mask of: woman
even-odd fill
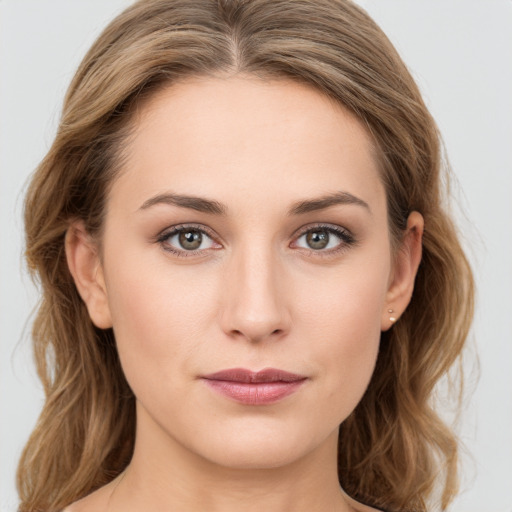
[[[440,506],[445,509],[456,492],[457,443],[432,408],[432,389],[460,355],[472,315],[473,279],[451,222],[443,208],[439,135],[413,81],[391,44],[364,12],[348,1],[199,1],[140,1],[115,19],[89,51],[69,88],[56,141],[34,176],[26,202],[27,257],[41,281],[44,295],[34,329],[35,351],[48,400],[18,468],[21,510],[337,510],[425,511],[440,483]]]

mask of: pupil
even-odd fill
[[[329,235],[327,231],[315,231],[307,234],[307,237],[306,237],[308,245],[313,249],[322,249],[326,247],[329,241]]]
[[[179,235],[179,241],[181,246],[185,249],[190,250],[194,250],[199,248],[202,242],[202,233],[198,231],[189,231],[185,232],[181,232]]]

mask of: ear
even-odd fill
[[[87,232],[83,221],[76,221],[71,223],[66,233],[65,242],[65,249],[68,266],[78,291],[86,306],[91,320],[98,328],[105,329],[112,327],[110,311],[102,266],[98,252],[97,244]]]
[[[414,282],[421,259],[422,255],[422,241],[424,222],[422,215],[417,212],[412,212],[408,218],[405,234],[396,253],[395,260],[393,264],[386,300],[382,314],[381,327],[383,331],[387,330],[397,321],[408,305],[411,299],[414,287]]]

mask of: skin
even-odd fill
[[[421,253],[422,217],[412,212],[400,249],[393,252],[387,222],[386,198],[370,139],[362,124],[344,109],[315,90],[297,83],[238,76],[188,80],[159,92],[138,110],[133,138],[129,141],[127,161],[109,196],[101,247],[88,236],[81,222],[72,223],[65,244],[69,266],[93,322],[102,329],[113,326],[123,369],[137,399],[137,434],[133,461],[118,479],[71,506],[68,511],[104,510],[129,512],[137,510],[230,511],[362,511],[373,510],[350,499],[339,487],[336,469],[338,427],[362,398],[374,369],[381,331],[391,328],[390,315],[398,319],[409,302]],[[237,403],[207,387],[200,376],[236,366],[249,369],[278,368],[308,377],[298,391],[274,404],[253,406]],[[223,205],[222,216],[153,199],[169,193],[207,198]],[[205,231],[200,249],[187,255],[177,236],[162,237],[174,226],[184,224]],[[301,213],[289,213],[295,204],[344,191],[359,200]],[[327,248],[310,248],[307,235],[316,232],[330,240]],[[343,237],[327,232],[325,226],[342,230]]]

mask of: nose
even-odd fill
[[[244,339],[253,343],[261,342],[267,339],[277,339],[282,337],[289,331],[291,323],[290,313],[286,303],[286,289],[283,282],[283,274],[278,261],[278,257],[272,254],[269,249],[258,250],[253,247],[239,251],[239,255],[234,255],[229,266],[227,283],[224,289],[221,317],[222,328],[229,337]]]

